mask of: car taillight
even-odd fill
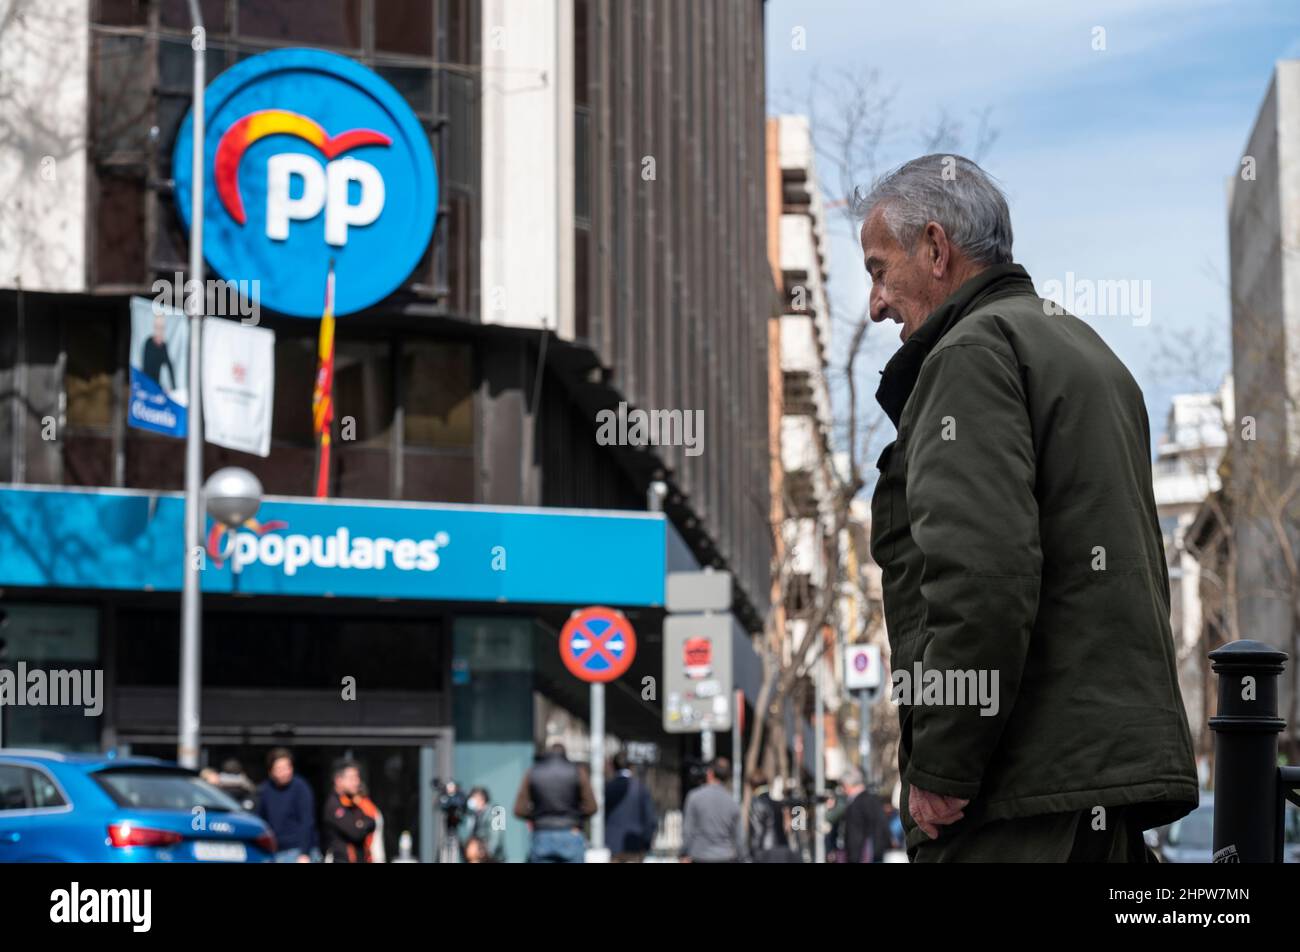
[[[254,844],[264,851],[270,854],[274,854],[277,850],[277,844],[273,833],[269,831],[254,839]]]
[[[145,827],[129,822],[124,822],[108,826],[109,839],[113,847],[158,847],[174,845],[180,843],[184,837],[178,833]]]

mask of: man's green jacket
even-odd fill
[[[1184,816],[1198,802],[1197,777],[1189,728],[1177,681],[1166,562],[1153,494],[1148,421],[1141,391],[1127,369],[1088,325],[1039,298],[1025,269],[1013,264],[990,267],[961,286],[905,342],[884,370],[877,398],[897,428],[897,439],[881,454],[872,507],[872,552],[883,571],[883,596],[901,725],[900,759],[909,847],[926,840],[905,807],[909,787],[971,799],[966,816],[999,819],[1135,804],[1144,829]]]

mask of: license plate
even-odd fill
[[[245,862],[247,857],[247,852],[244,844],[235,842],[224,842],[198,841],[193,844],[194,859],[201,861],[230,862]]]

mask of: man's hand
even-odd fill
[[[909,788],[908,803],[908,811],[918,827],[932,839],[936,839],[940,833],[938,827],[951,824],[959,820],[964,816],[963,809],[970,801],[956,797],[937,794],[913,786]]]

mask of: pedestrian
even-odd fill
[[[847,802],[843,817],[843,835],[846,863],[881,863],[891,845],[889,821],[879,796],[867,788],[861,771],[854,768],[846,771],[841,780]]]
[[[256,789],[239,760],[230,757],[222,765],[217,784],[220,789],[238,802],[246,811],[253,812],[256,807]]]
[[[336,764],[333,777],[334,790],[326,800],[322,814],[322,837],[326,862],[345,863],[363,863],[367,861],[365,844],[376,828],[376,820],[365,812],[360,802],[361,779],[359,767],[354,761],[344,760]]]
[[[644,782],[632,772],[625,752],[619,751],[613,759],[614,775],[605,786],[605,832],[606,846],[610,849],[612,861],[618,863],[640,863],[651,849],[657,828],[657,813],[650,793]]]
[[[464,861],[469,862],[467,851],[470,840],[477,840],[492,862],[504,862],[504,834],[503,823],[498,822],[498,808],[493,806],[487,787],[475,786],[470,791],[466,799],[466,807],[461,816],[459,833]]]
[[[901,809],[914,861],[1149,861],[1142,831],[1186,816],[1198,803],[1197,776],[1172,639],[1167,563],[1153,494],[1149,424],[1142,392],[1127,369],[1088,324],[1038,296],[1029,274],[1013,261],[1011,216],[1001,190],[977,164],[960,156],[934,154],[912,160],[878,180],[857,202],[865,266],[871,278],[870,318],[900,323],[903,343],[884,369],[876,398],[898,431],[880,456],[872,507],[872,552],[883,573],[883,594],[900,728]],[[1098,807],[1106,821],[1093,830]]]
[[[731,776],[731,766],[728,758],[718,757],[707,768],[706,781],[689,792],[686,796],[683,811],[683,831],[682,854],[684,861],[696,863],[735,863],[739,857],[740,829],[740,811],[728,787]]]
[[[256,813],[267,823],[275,837],[277,846],[275,862],[311,862],[317,847],[314,796],[310,786],[295,773],[293,754],[287,748],[277,747],[270,752],[267,759],[268,777],[257,789]]]
[[[354,799],[363,812],[375,822],[375,829],[366,839],[364,845],[364,861],[370,863],[382,863],[386,862],[383,838],[383,816],[378,807],[369,796],[367,789],[363,781],[360,786],[357,795]]]
[[[465,843],[463,849],[463,862],[470,864],[483,864],[497,862],[490,854],[484,841],[475,836],[471,836]]]
[[[782,863],[799,862],[800,858],[790,845],[788,815],[783,805],[773,797],[765,772],[761,769],[756,769],[749,778],[751,792],[747,824],[747,848],[750,861],[757,863]]]
[[[585,842],[580,827],[581,823],[596,812],[596,805],[587,770],[568,760],[562,737],[550,737],[543,752],[524,775],[517,793],[514,811],[516,816],[527,821],[532,837],[528,863],[581,863],[585,861]]]

